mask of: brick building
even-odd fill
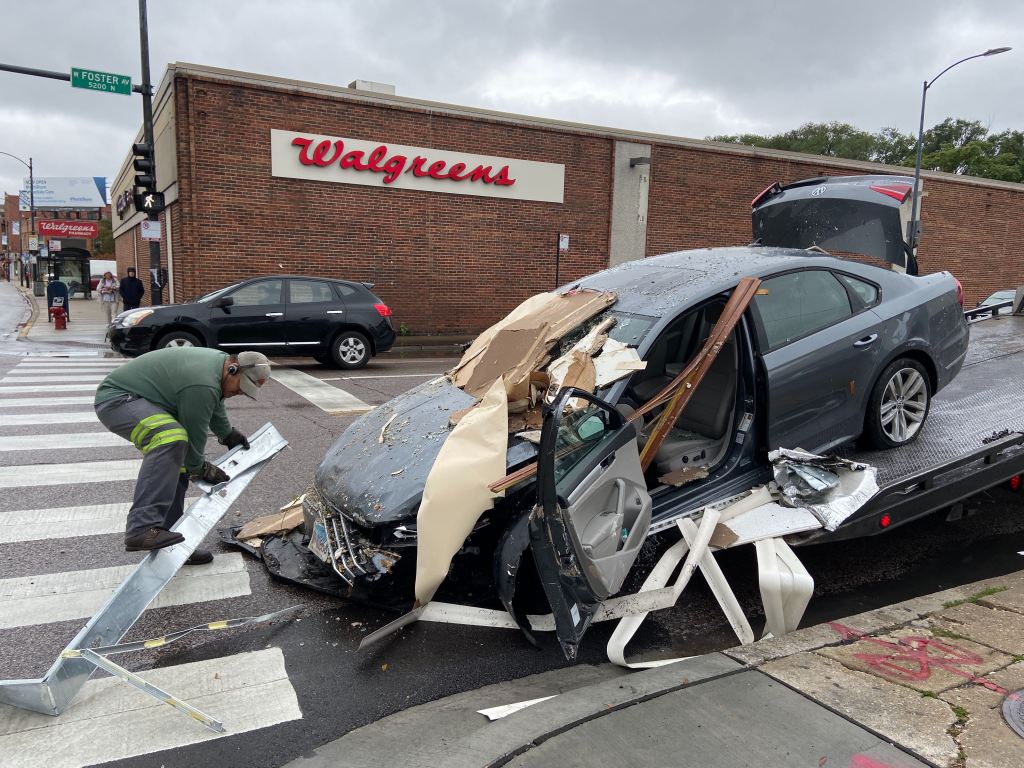
[[[154,99],[157,180],[169,203],[162,219],[161,257],[170,274],[169,301],[181,301],[240,279],[275,273],[322,275],[371,282],[410,333],[459,333],[479,330],[531,294],[553,288],[560,235],[569,235],[568,250],[558,256],[558,283],[625,261],[686,248],[745,243],[751,239],[750,200],[772,181],[907,170],[857,162],[548,120],[401,97],[359,81],[348,89],[182,63],[169,65]],[[948,269],[963,281],[969,304],[999,288],[1024,284],[1024,185],[927,172],[919,258],[922,273]],[[133,184],[130,155],[113,184],[115,248],[120,272],[132,264],[144,275],[149,266],[148,244],[139,239],[142,216],[120,200]]]

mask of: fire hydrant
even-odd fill
[[[49,308],[50,314],[54,322],[54,330],[66,330],[67,326],[67,315],[66,311],[63,307],[58,306]]]

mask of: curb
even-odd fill
[[[38,307],[33,296],[28,292],[30,291],[19,284],[18,289],[23,299],[28,306],[30,314],[28,321],[23,324],[18,336],[19,339],[25,339],[32,328],[38,316]]]

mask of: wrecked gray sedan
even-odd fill
[[[439,587],[480,601],[496,595],[525,630],[529,629],[518,602],[525,591],[547,596],[563,647],[571,657],[598,603],[619,591],[646,537],[671,527],[675,520],[772,480],[769,450],[792,447],[820,453],[860,438],[878,447],[897,448],[914,440],[925,427],[931,398],[958,374],[969,336],[957,296],[957,282],[948,272],[917,277],[808,250],[753,246],[683,251],[624,264],[529,300],[477,340],[455,369],[382,405],[354,422],[327,452],[304,503],[304,526],[292,541],[334,572],[348,594],[408,604],[429,601]],[[703,355],[742,279],[751,278],[753,288],[674,420],[662,425],[669,389]],[[429,491],[432,474],[445,471],[456,492],[441,503]],[[903,202],[886,186],[876,204],[887,216]],[[873,254],[896,264],[904,250],[883,241]],[[874,188],[856,177],[858,196]],[[842,198],[843,179],[834,182],[833,199]],[[764,203],[790,189],[779,187]],[[460,430],[465,442],[451,449]],[[791,195],[799,206],[811,198]],[[500,454],[491,450],[499,434]]]

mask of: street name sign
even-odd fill
[[[72,87],[94,90],[127,95],[131,95],[131,80],[130,76],[76,68],[71,69],[71,83]]]

